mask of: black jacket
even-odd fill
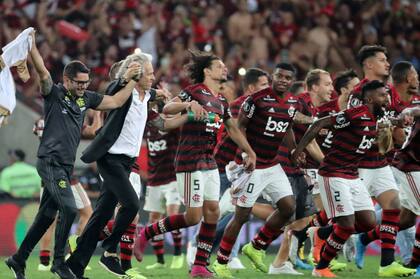
[[[110,111],[105,120],[104,126],[97,131],[97,134],[89,146],[82,152],[81,160],[86,163],[91,163],[99,159],[104,156],[113,145],[118,138],[121,132],[124,122],[132,101],[132,94],[125,103],[124,105],[119,108]],[[113,95],[123,88],[118,79],[110,83],[107,88],[106,93],[108,95]],[[156,94],[155,90],[151,90],[151,97],[148,101],[153,101]]]

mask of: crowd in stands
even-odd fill
[[[172,0],[162,1],[140,0],[91,1],[81,0],[57,0],[25,1],[3,0],[0,5],[0,44],[4,46],[26,27],[33,25],[37,30],[38,45],[55,82],[60,82],[64,64],[74,59],[83,60],[92,70],[92,81],[90,89],[103,91],[109,81],[108,72],[111,65],[139,48],[143,51],[153,54],[157,80],[167,82],[172,92],[177,92],[189,82],[182,68],[188,56],[188,48],[210,51],[223,58],[234,80],[233,87],[240,89],[240,69],[256,66],[269,71],[279,62],[290,62],[298,67],[300,79],[310,68],[323,68],[332,73],[349,68],[360,70],[354,54],[364,44],[383,44],[388,50],[391,64],[400,60],[408,60],[420,71],[420,2],[407,0],[358,1],[342,0],[299,1],[295,0],[228,0],[224,1],[206,0]],[[19,98],[33,104],[40,104],[36,81],[32,78],[28,83],[18,85]]]

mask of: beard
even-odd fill
[[[384,106],[380,106],[378,105],[374,107],[374,114],[377,118],[378,119],[379,119],[385,116],[386,108]]]

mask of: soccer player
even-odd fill
[[[359,161],[359,174],[370,195],[374,197],[382,209],[382,214],[381,223],[369,232],[360,235],[356,244],[356,264],[359,268],[363,268],[363,255],[367,244],[374,240],[381,239],[381,251],[380,274],[386,274],[395,276],[404,275],[406,271],[403,266],[395,261],[395,242],[399,227],[400,204],[397,185],[388,161],[385,155],[379,149],[379,144],[374,143],[372,147],[363,158]],[[397,113],[396,101],[399,99],[398,94],[393,86],[386,82],[389,75],[389,70],[390,66],[387,60],[386,53],[386,49],[380,46],[363,46],[358,53],[359,63],[361,64],[365,78],[360,82],[359,86],[355,88],[352,96],[356,98],[350,99],[350,106],[355,106],[355,100],[360,93],[361,88],[367,81],[380,80],[386,84],[386,88],[390,101],[386,110],[386,114],[378,121],[386,121],[390,117],[395,117]],[[365,231],[362,227],[360,231]]]
[[[412,126],[408,137],[402,148],[395,154],[396,162],[394,165],[397,168],[396,173],[396,177],[400,184],[400,192],[402,208],[401,215],[400,224],[401,230],[415,225],[420,212],[420,145],[420,109],[417,105],[416,107],[406,109],[400,114],[399,119],[404,120],[405,116],[414,117],[415,124]],[[417,276],[420,275],[419,265],[420,263],[420,224],[417,224],[416,236],[412,253],[412,258],[408,265],[409,268],[417,268]]]
[[[25,263],[31,252],[35,246],[55,219],[57,212],[59,216],[57,223],[55,237],[54,258],[51,271],[59,277],[66,279],[74,279],[75,277],[64,261],[64,252],[69,232],[77,213],[76,205],[69,181],[73,170],[77,147],[79,143],[85,115],[87,109],[106,110],[112,109],[122,106],[130,95],[133,84],[122,87],[114,96],[106,96],[86,90],[90,82],[89,75],[89,70],[81,61],[72,61],[65,66],[63,74],[63,84],[54,84],[38,50],[35,43],[35,35],[33,34],[33,43],[30,53],[34,66],[40,78],[41,86],[41,94],[44,99],[45,125],[38,152],[38,159],[37,168],[43,182],[44,190],[40,204],[39,210],[32,225],[17,252],[6,260],[6,264],[14,273],[17,279],[25,279]],[[127,78],[130,79],[134,76],[138,75],[139,67],[134,65],[128,73]]]
[[[226,67],[221,59],[209,53],[199,52],[191,52],[191,61],[187,66],[191,80],[195,83],[186,88],[176,97],[164,107],[164,113],[170,114],[185,113],[194,107],[201,107],[195,111],[193,116],[195,121],[188,122],[181,128],[180,138],[175,160],[175,168],[179,192],[186,207],[186,213],[169,216],[144,228],[137,239],[134,252],[137,259],[141,261],[148,240],[157,235],[197,224],[204,218],[200,225],[195,262],[191,269],[191,277],[212,277],[212,273],[206,268],[208,258],[210,254],[215,234],[216,226],[219,216],[219,199],[220,179],[213,153],[216,143],[216,134],[222,122],[215,117],[216,121],[212,124],[208,119],[207,113],[213,113],[220,116],[231,138],[248,156],[244,163],[247,171],[252,171],[255,166],[256,155],[237,126],[236,120],[231,118],[228,105],[224,97],[218,94],[220,82],[226,79],[227,73]]]
[[[377,122],[383,115],[389,99],[383,82],[375,80],[365,84],[362,88],[360,99],[364,103],[359,103],[358,107],[345,110],[334,115],[323,117],[313,124],[302,139],[292,156],[295,160],[303,149],[324,127],[333,130],[332,146],[326,153],[319,169],[319,179],[321,198],[328,217],[335,220],[332,232],[326,241],[321,254],[321,258],[312,274],[318,277],[336,277],[328,267],[330,262],[342,248],[345,242],[353,233],[361,228],[371,228],[375,226],[375,218],[373,204],[367,189],[360,179],[358,173],[358,162],[366,155],[368,150],[372,147],[377,135]],[[382,276],[382,267],[378,273]]]
[[[289,222],[295,211],[295,201],[290,184],[278,160],[278,150],[283,140],[287,140],[293,145],[293,133],[291,126],[296,114],[298,103],[296,98],[286,92],[295,78],[296,70],[291,64],[281,63],[276,66],[273,76],[272,86],[261,90],[247,97],[241,107],[238,119],[240,127],[244,130],[251,145],[257,151],[257,166],[245,187],[239,195],[236,202],[235,214],[229,223],[224,233],[217,255],[217,259],[212,266],[218,277],[233,277],[227,265],[231,251],[242,226],[248,219],[256,199],[262,194],[268,196],[277,208],[256,235],[251,243],[246,244],[242,249],[243,253],[248,256],[257,268],[266,273],[268,272],[268,268],[263,262],[265,251],[271,242],[277,238],[283,231],[283,227]],[[240,152],[237,152],[236,161],[240,159]]]
[[[290,150],[285,146],[281,146],[279,154],[281,164],[287,175],[292,187],[296,200],[296,212],[295,217],[296,221],[289,225],[288,229],[294,231],[293,235],[297,237],[301,244],[307,238],[305,225],[309,222],[305,217],[314,213],[315,209],[308,202],[308,184],[301,169],[291,164],[289,157]],[[315,69],[308,72],[305,81],[305,85],[308,91],[302,93],[297,96],[299,103],[299,112],[311,118],[315,117],[320,106],[330,101],[333,91],[332,81],[329,73],[321,69]],[[282,255],[282,251],[288,251],[288,249],[281,247],[270,268],[269,273],[274,274],[288,273],[296,274],[290,263],[286,262],[288,256]],[[306,163],[302,166],[306,174],[316,173],[319,163],[323,159],[323,155],[318,146],[316,153],[313,151],[306,156]],[[297,124],[293,126],[296,142],[300,140],[311,123]],[[296,254],[294,251],[290,258],[292,262],[296,263]],[[297,252],[297,249],[293,247],[293,242],[291,249]]]
[[[179,212],[180,200],[180,196],[178,192],[174,164],[175,155],[178,144],[179,132],[177,129],[166,132],[160,130],[152,123],[161,117],[157,111],[151,110],[149,113],[149,122],[146,127],[145,137],[147,142],[148,154],[148,171],[144,210],[149,212],[149,223],[154,223],[160,220],[166,214],[168,216],[177,214]],[[182,245],[182,236],[180,230],[175,230],[171,232],[173,240],[174,252],[170,269],[180,269],[183,265],[184,257],[181,251]],[[146,267],[146,269],[156,269],[166,267],[164,259],[164,233],[153,237],[151,241],[155,254],[157,258],[157,262]]]

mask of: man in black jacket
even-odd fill
[[[38,152],[37,170],[42,179],[44,190],[38,212],[32,225],[17,252],[6,260],[6,264],[14,273],[16,279],[25,279],[25,263],[32,250],[53,222],[58,212],[58,219],[55,236],[54,260],[51,271],[63,279],[75,279],[74,275],[65,264],[64,257],[64,252],[69,232],[77,213],[77,209],[69,181],[72,173],[77,149],[79,144],[85,115],[87,109],[108,110],[120,107],[127,101],[136,83],[130,79],[137,77],[141,67],[137,64],[132,64],[124,77],[128,82],[118,88],[113,96],[104,96],[94,92],[86,90],[90,82],[89,75],[89,70],[81,61],[72,61],[65,66],[63,76],[63,84],[54,84],[35,43],[35,35],[33,35],[30,54],[35,68],[40,78],[41,88],[41,94],[44,100],[44,113],[45,125]]]
[[[108,271],[118,276],[124,276],[125,272],[122,269],[116,253],[118,244],[124,232],[136,215],[139,209],[139,199],[129,180],[129,175],[131,167],[139,153],[148,111],[148,102],[155,100],[157,91],[151,88],[155,78],[150,55],[142,53],[129,55],[124,61],[116,77],[123,76],[132,62],[141,64],[141,72],[139,80],[136,84],[128,101],[124,106],[110,112],[103,127],[92,142],[83,153],[82,160],[87,163],[97,161],[99,171],[104,180],[102,190],[95,209],[85,229],[78,240],[77,247],[67,262],[69,266],[78,278],[82,278],[84,270],[90,259],[96,247],[100,232],[112,215],[118,202],[121,206],[115,219],[112,234],[102,242],[102,247],[105,251],[100,260],[100,264]],[[108,94],[113,95],[122,85],[117,81],[113,81],[108,88]],[[168,93],[164,91],[158,91],[157,95]]]

